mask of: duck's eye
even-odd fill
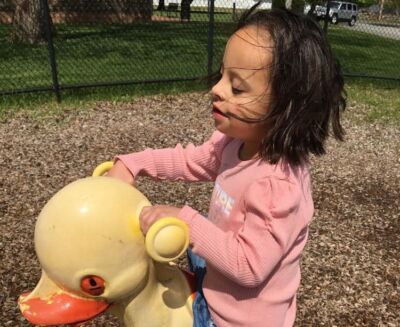
[[[94,296],[98,296],[102,294],[103,294],[105,287],[105,282],[101,277],[93,275],[92,275],[84,277],[81,281],[81,289],[86,293]]]

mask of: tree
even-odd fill
[[[159,4],[158,5],[157,10],[162,11],[166,10],[165,9],[165,1],[163,0],[159,0]]]
[[[313,14],[314,16],[314,11],[316,6],[321,4],[324,3],[323,1],[319,0],[308,0],[306,1],[310,6],[310,8],[307,14],[312,16]],[[327,1],[326,2],[327,4]]]
[[[180,15],[181,17],[181,21],[190,21],[191,14],[190,11],[191,10],[190,7],[193,0],[181,0],[181,11]]]
[[[272,0],[272,7],[275,8],[280,8],[285,7],[285,0]]]
[[[393,8],[394,6],[394,11],[397,16],[400,16],[400,0],[392,0]]]
[[[43,2],[40,0],[15,0],[15,8],[13,20],[13,27],[12,36],[13,40],[34,44],[40,43],[46,41],[44,18],[44,13]]]
[[[385,1],[386,0],[380,0],[379,5],[379,13],[378,20],[381,21],[382,19],[383,12]]]

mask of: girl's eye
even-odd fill
[[[237,88],[232,87],[232,93],[235,94],[240,94],[244,91]]]

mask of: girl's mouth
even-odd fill
[[[224,116],[222,117],[227,117],[229,116],[218,109],[214,106],[212,108],[212,113],[214,117],[219,117]]]

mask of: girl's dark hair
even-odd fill
[[[318,23],[308,16],[297,14],[285,9],[257,10],[257,4],[241,16],[236,30],[249,26],[263,27],[271,36],[274,44],[270,77],[270,83],[272,90],[272,102],[269,107],[266,119],[266,133],[259,150],[261,157],[271,163],[276,163],[280,160],[296,165],[308,160],[310,154],[321,155],[325,153],[325,141],[331,129],[334,138],[343,141],[344,131],[340,122],[341,115],[346,106],[346,94],[344,90],[344,82],[339,64],[333,55],[329,44],[323,31]]]

